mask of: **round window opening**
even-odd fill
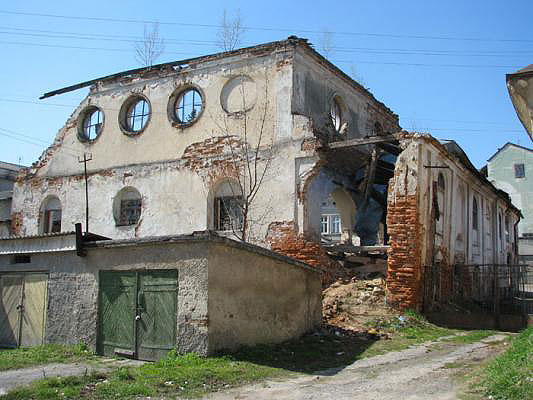
[[[187,125],[192,123],[199,118],[203,108],[203,99],[199,91],[195,89],[191,88],[192,89],[187,89],[180,93],[176,100],[174,108],[174,113],[176,120],[180,124]]]
[[[336,131],[340,131],[339,130],[341,126],[341,113],[342,113],[339,98],[335,97],[332,102],[330,112],[330,117],[333,125]]]
[[[150,105],[146,99],[142,98],[135,98],[128,107],[126,113],[126,119],[125,124],[128,131],[132,133],[140,133],[144,129],[147,124],[150,117],[151,111]]]
[[[103,126],[104,114],[99,108],[95,107],[91,107],[86,111],[79,131],[80,135],[80,139],[84,141],[92,141],[98,138],[102,131]]]

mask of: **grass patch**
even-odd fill
[[[520,400],[533,398],[533,326],[521,332],[518,336],[512,339],[510,348],[490,362],[484,367],[481,373],[481,385],[486,395],[495,400],[503,399],[508,400]]]
[[[267,378],[282,375],[282,371],[246,362],[232,360],[228,357],[201,357],[195,354],[190,354],[179,356],[172,351],[167,358],[155,363],[149,363],[137,368],[129,367],[120,368],[108,373],[98,373],[77,377],[49,378],[38,381],[31,385],[14,389],[0,398],[5,400],[34,399],[76,399],[80,398],[99,399],[134,398],[141,396],[159,396],[165,398],[177,396],[194,397],[213,391]]]
[[[452,337],[443,339],[443,341],[448,342],[459,344],[465,344],[474,343],[484,339],[495,334],[495,331],[487,330],[475,330],[477,331],[472,331],[462,335],[456,335]],[[495,343],[500,343],[500,341],[496,341]]]
[[[48,344],[47,345],[37,346],[29,348],[5,349],[0,349],[0,371],[5,370],[22,368],[37,365],[49,363],[53,363],[74,362],[93,358],[93,354],[87,348],[85,344],[72,345]]]
[[[131,398],[147,396],[165,398],[178,396],[191,397],[201,396],[206,393],[265,379],[290,375],[295,372],[309,374],[333,368],[343,368],[357,360],[395,350],[402,350],[412,345],[455,334],[459,331],[437,327],[416,314],[410,313],[400,318],[394,317],[387,320],[376,320],[369,328],[369,333],[354,333],[331,326],[322,333],[312,334],[280,344],[255,346],[241,349],[237,352],[220,354],[213,357],[201,357],[194,354],[178,355],[174,352],[170,352],[167,358],[155,363],[146,364],[140,367],[123,367],[103,375],[91,375],[73,378],[50,378],[35,383],[27,387],[16,389],[0,399],[15,399],[30,398],[39,399],[92,398],[96,399]]]

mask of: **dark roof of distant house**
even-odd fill
[[[518,76],[529,75],[533,75],[533,64],[531,64],[527,66],[523,68],[522,68],[515,72],[514,73],[506,74],[507,79]]]
[[[522,146],[509,142],[507,142],[507,143],[496,151],[487,161],[488,162],[489,162],[497,155],[502,151],[509,146],[511,146],[525,150],[531,152],[533,152],[533,149],[532,149]]]

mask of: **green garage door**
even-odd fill
[[[151,271],[100,271],[99,335],[99,353],[112,356],[116,354],[129,356],[144,360],[155,360],[163,357],[175,346],[176,330],[177,284],[177,270],[153,270]]]

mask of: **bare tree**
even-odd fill
[[[320,37],[319,40],[318,44],[319,50],[325,58],[333,57],[334,53],[334,49],[335,45],[334,44],[333,34],[332,33],[328,31],[324,31]]]
[[[240,10],[238,8],[233,19],[229,18],[226,8],[224,9],[222,17],[220,21],[220,27],[217,34],[218,38],[217,43],[219,48],[224,51],[231,51],[241,45],[245,30],[241,16]]]
[[[220,200],[221,206],[228,217],[228,226],[224,230],[231,230],[234,236],[240,240],[245,242],[258,240],[253,235],[253,226],[260,226],[272,211],[270,204],[262,206],[262,210],[256,203],[257,197],[267,178],[272,171],[272,161],[274,153],[274,146],[273,139],[267,140],[266,123],[268,116],[269,105],[268,94],[268,82],[265,78],[265,87],[264,100],[259,118],[255,119],[249,115],[244,84],[240,86],[243,112],[235,113],[229,116],[225,116],[222,124],[213,118],[225,142],[227,150],[227,160],[231,174],[227,177],[232,179],[234,183],[227,185],[232,195]]]
[[[159,35],[159,23],[152,23],[151,27],[146,23],[144,27],[144,35],[142,40],[135,42],[135,50],[136,54],[135,57],[138,62],[145,66],[152,66],[157,58],[161,56],[164,51],[164,40]]]

